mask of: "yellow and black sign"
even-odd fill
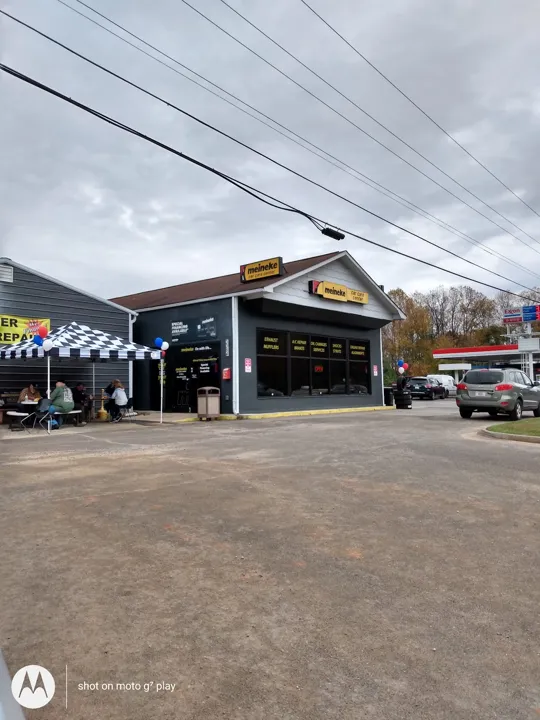
[[[283,275],[283,261],[281,257],[274,257],[266,260],[255,262],[249,264],[241,265],[240,270],[240,278],[242,283],[245,283],[270,277],[279,276]]]
[[[27,340],[32,339],[41,325],[46,327],[50,332],[51,326],[50,319],[40,318],[42,319],[15,316],[5,315],[0,315],[0,345],[15,344]]]
[[[341,302],[351,302],[367,304],[369,298],[368,293],[346,287],[347,286],[326,281],[311,280],[309,283],[309,292],[329,299]]]

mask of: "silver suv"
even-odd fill
[[[524,411],[532,411],[535,417],[540,417],[540,383],[533,383],[526,374],[519,370],[511,368],[502,369],[478,369],[468,371],[461,382],[457,386],[457,393],[456,402],[462,418],[470,418],[474,412],[487,412],[492,416],[502,413],[509,415],[511,420],[520,420]]]

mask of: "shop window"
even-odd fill
[[[312,395],[321,395],[329,393],[329,364],[328,360],[322,359],[312,359],[311,363],[312,377]]]
[[[352,361],[356,361],[369,360],[368,355],[368,349],[366,344],[355,340],[349,340],[349,359]]]
[[[344,361],[334,361],[330,360],[330,394],[345,394],[347,391],[347,379],[346,375],[347,371],[347,363]]]
[[[310,340],[309,335],[293,333],[291,333],[290,338],[290,354],[292,358],[297,357],[309,357],[310,353]]]
[[[287,349],[287,333],[280,331],[259,329],[257,332],[257,355],[278,355],[285,356],[288,354]]]
[[[369,370],[369,364],[366,362],[349,362],[349,394],[369,394],[371,391],[371,381]]]
[[[346,340],[337,338],[330,338],[330,359],[346,359]]]
[[[292,356],[291,361],[291,394],[294,396],[310,396],[310,361],[306,358],[299,358]]]
[[[327,358],[329,353],[329,340],[327,337],[311,336],[311,354],[312,358]]]
[[[286,357],[257,356],[257,388],[259,397],[281,397],[288,394],[288,376],[287,369],[288,361]]]

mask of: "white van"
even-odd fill
[[[426,377],[436,379],[444,386],[445,390],[445,397],[456,396],[457,390],[453,376],[442,374],[430,374]]]

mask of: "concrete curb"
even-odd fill
[[[483,428],[478,433],[494,439],[506,440],[529,443],[538,444],[540,443],[540,437],[529,436],[525,435],[521,435],[506,433],[502,433],[490,431],[489,428]]]
[[[373,407],[334,408],[330,409],[325,408],[309,410],[289,411],[270,413],[240,414],[237,419],[245,419],[249,420],[256,419],[267,419],[293,417],[301,417],[308,416],[366,412],[385,411],[391,411],[397,409],[392,406],[376,406]]]

